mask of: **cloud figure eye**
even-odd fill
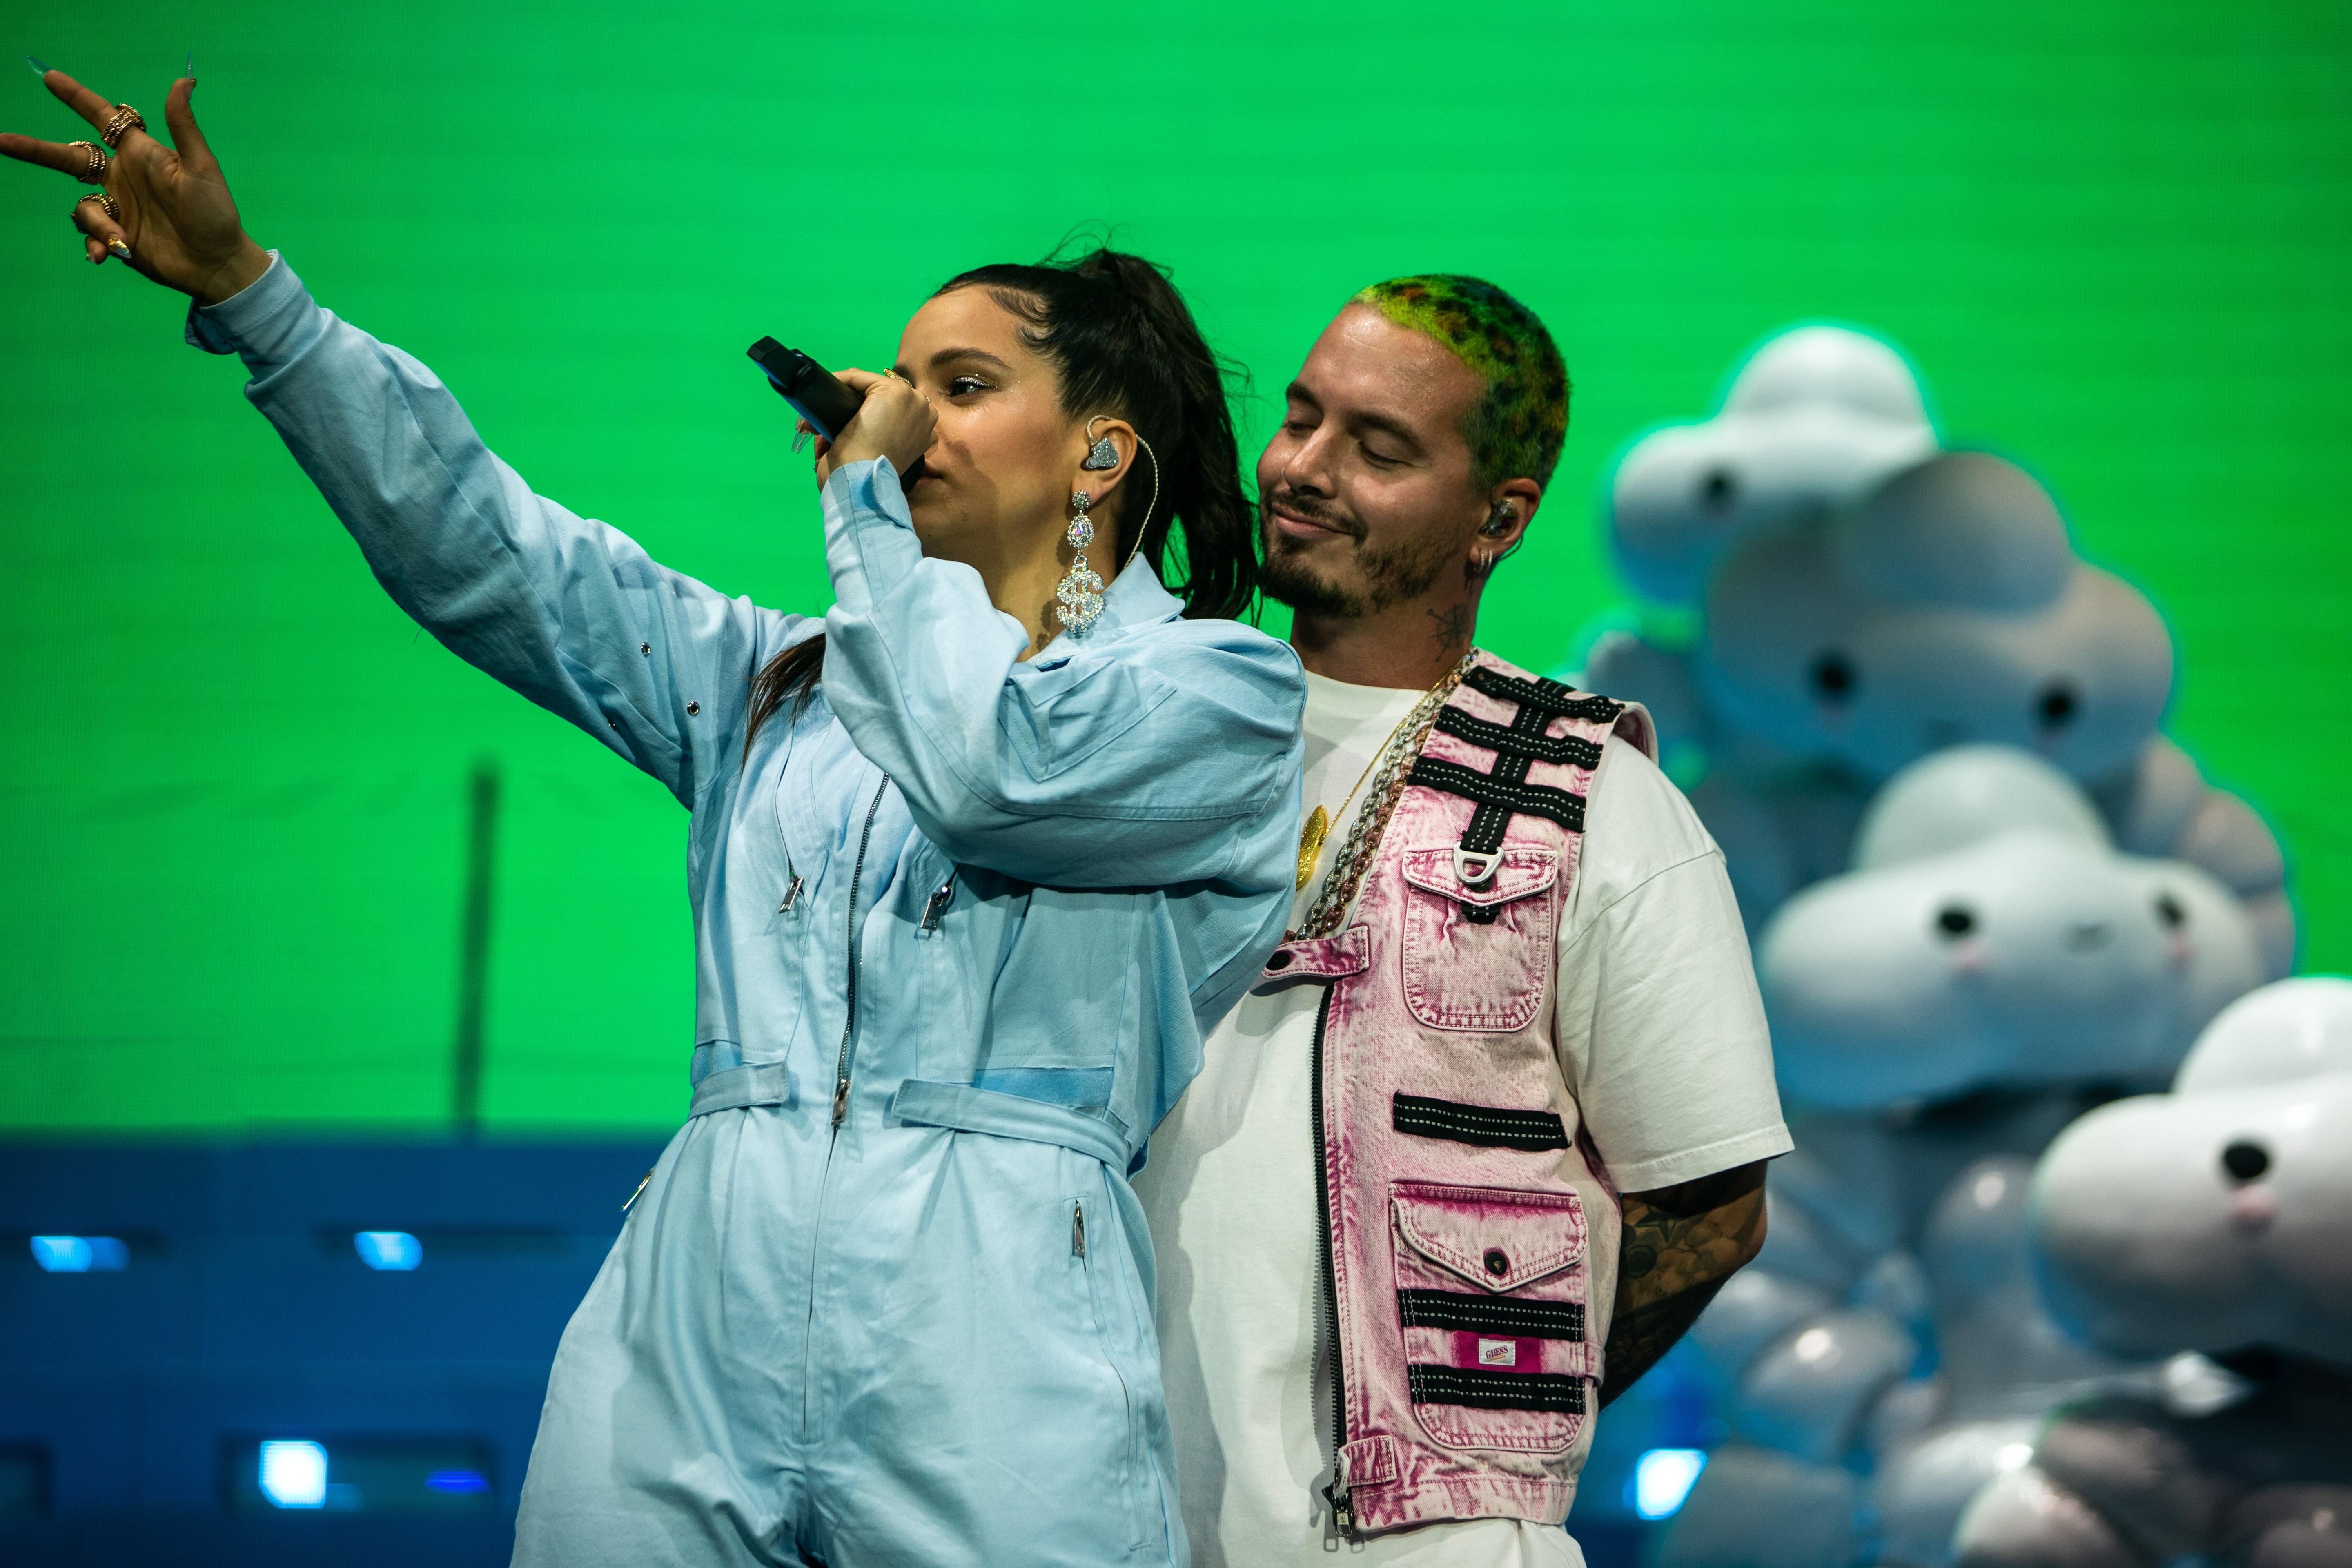
[[[2080,709],[2079,698],[2072,686],[2064,681],[2057,681],[2044,687],[2036,702],[2035,710],[2041,726],[2051,729],[2063,728],[2072,723],[2078,715]]]
[[[2221,1162],[2226,1173],[2235,1182],[2249,1183],[2260,1178],[2269,1168],[2272,1160],[2269,1152],[2261,1143],[2241,1139],[2231,1143],[2221,1151]]]
[[[1825,702],[1841,704],[1851,700],[1859,683],[1859,676],[1851,658],[1840,650],[1832,649],[1821,653],[1808,668],[1808,681],[1818,698]]]
[[[2159,923],[2168,930],[2178,930],[2187,922],[2188,915],[2186,909],[2170,891],[2158,892],[2154,901],[2154,909]]]
[[[1975,913],[1966,905],[1954,903],[1944,906],[1936,916],[1936,925],[1939,934],[1948,939],[1958,939],[1970,934],[1978,924]]]
[[[1700,482],[1697,491],[1697,504],[1700,510],[1710,515],[1719,516],[1730,510],[1737,502],[1738,488],[1736,479],[1727,469],[1717,468],[1708,472]]]

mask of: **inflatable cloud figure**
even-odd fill
[[[2159,720],[2172,687],[2169,636],[2142,595],[2076,557],[2053,501],[2028,474],[1995,456],[1942,453],[1888,478],[1855,504],[1808,525],[1761,533],[1737,545],[1709,583],[1696,678],[1725,721],[1804,754],[1840,761],[1863,777],[1884,778],[1927,752],[1963,741],[1991,741],[2029,748],[2082,779],[2126,768]]]
[[[1992,1088],[2163,1083],[2199,1027],[2266,975],[2251,921],[2227,889],[2194,866],[2119,855],[2096,808],[2074,782],[2033,754],[1999,746],[1958,746],[1916,763],[1885,786],[1859,829],[1854,870],[1810,888],[1782,907],[1763,933],[1757,960],[1784,1088],[1795,1101],[1838,1110],[1881,1110]]]
[[[2180,1352],[2154,1389],[2120,1389],[2062,1405],[2038,1437],[2030,1465],[1996,1478],[1977,1495],[1958,1524],[1955,1552],[1963,1568],[2143,1568],[2194,1557],[2227,1568],[2309,1568],[2352,1563],[2352,981],[2314,978],[2281,982],[2247,996],[2213,1021],[2183,1065],[2170,1094],[2117,1101],[2084,1118],[2052,1144],[2034,1175],[2032,1222],[2054,1312],[2090,1342],[2123,1354]]]
[[[1696,603],[1716,561],[1729,544],[1753,531],[1805,519],[1854,500],[1885,477],[1932,453],[1937,445],[1916,377],[1898,352],[1874,337],[1833,326],[1808,326],[1781,333],[1756,351],[1734,378],[1718,413],[1708,420],[1656,429],[1627,449],[1612,478],[1609,521],[1616,561],[1637,590],[1670,605]]]
[[[2197,864],[2238,895],[2256,919],[2272,977],[2291,966],[2294,933],[2277,843],[2243,803],[2207,787],[2191,763],[2156,731],[2173,687],[2173,645],[2155,610],[2135,588],[2079,559],[2047,490],[2016,465],[1983,453],[1937,450],[1907,366],[1882,342],[1834,329],[1808,327],[1776,339],[1749,362],[1715,419],[1656,432],[1630,449],[1613,481],[1609,527],[1623,570],[1645,595],[1704,607],[1696,643],[1682,649],[1615,630],[1593,646],[1579,679],[1588,686],[1649,705],[1666,745],[1696,744],[1711,766],[1693,798],[1725,850],[1744,910],[1758,923],[1795,889],[1844,868],[1847,844],[1869,790],[1912,762],[1952,744],[1997,742],[2032,752],[2084,784],[2125,849]]]
[[[1882,1537],[1881,1563],[1935,1568],[1948,1563],[1954,1529],[1967,1506],[1988,1481],[2027,1464],[2043,1416],[2055,1403],[2095,1379],[2115,1377],[2130,1366],[2071,1340],[2043,1307],[2032,1272],[2027,1199],[2033,1162],[2003,1154],[1983,1160],[1958,1173],[1937,1205],[1920,1248],[1933,1290],[1935,1335],[1940,1356],[1935,1425],[1882,1452],[1870,1490]]]
[[[1856,1484],[1852,1475],[1837,1468],[1812,1464],[1770,1450],[1736,1445],[1716,1450],[1681,1509],[1671,1518],[1645,1559],[1652,1568],[1853,1568],[1857,1536],[1854,1522]]]
[[[2281,982],[2245,997],[2215,1020],[2182,1066],[2172,1093],[2114,1103],[2078,1121],[2046,1152],[2037,1176],[2038,1232],[2055,1310],[2093,1342],[2132,1353],[2263,1345],[2352,1364],[2352,981],[2315,977]]]

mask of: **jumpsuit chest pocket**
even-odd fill
[[[1586,1419],[1588,1386],[1586,1218],[1574,1193],[1532,1193],[1400,1182],[1391,1188],[1398,1310],[1408,1395],[1417,1420],[1433,1440],[1449,1447],[1559,1454],[1572,1445]]]
[[[1512,845],[1498,853],[1486,881],[1473,887],[1461,881],[1453,846],[1406,849],[1402,859],[1406,888],[1402,972],[1408,1007],[1422,1024],[1438,1029],[1516,1034],[1534,1022],[1554,967],[1559,856],[1552,849]]]

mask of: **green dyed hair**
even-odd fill
[[[1398,278],[1365,288],[1354,299],[1396,324],[1428,336],[1451,351],[1485,383],[1486,391],[1464,424],[1481,487],[1517,477],[1548,485],[1565,441],[1570,387],[1564,363],[1549,331],[1536,315],[1498,286],[1471,276],[1437,274]]]

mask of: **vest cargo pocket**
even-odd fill
[[[1400,1182],[1391,1187],[1399,1317],[1407,1393],[1417,1419],[1434,1441],[1451,1447],[1558,1454],[1570,1447],[1586,1419],[1591,1360],[1586,1341],[1586,1218],[1574,1193],[1529,1193]]]
[[[1508,845],[1496,855],[1486,880],[1473,887],[1459,879],[1454,847],[1449,846],[1407,849],[1402,858],[1406,887],[1402,971],[1407,1005],[1419,1022],[1435,1028],[1514,1034],[1533,1023],[1557,961],[1554,950],[1559,855],[1551,849]]]

